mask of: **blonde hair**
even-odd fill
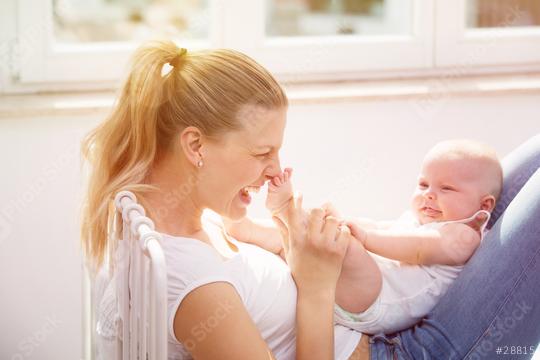
[[[474,140],[464,139],[455,139],[440,142],[430,149],[425,158],[442,157],[452,159],[464,159],[476,161],[479,169],[485,177],[486,189],[489,194],[494,196],[497,201],[502,190],[503,174],[503,170],[495,150],[488,145]]]
[[[174,137],[188,126],[195,126],[205,135],[211,137],[242,128],[242,124],[236,116],[243,105],[256,105],[271,109],[287,106],[288,102],[285,93],[269,72],[249,57],[237,51],[224,49],[189,52],[179,48],[171,41],[154,41],[141,46],[133,56],[131,69],[112,112],[107,119],[85,138],[82,145],[82,153],[92,167],[83,212],[81,231],[83,248],[92,268],[98,269],[104,260],[108,244],[108,236],[114,212],[112,201],[116,193],[121,190],[130,190],[139,195],[147,191],[156,190],[144,183],[150,169],[159,155],[170,150]],[[167,62],[173,66],[168,74],[162,75],[162,70]]]

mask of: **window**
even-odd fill
[[[200,0],[185,1],[177,0],[20,0],[18,4],[19,22],[19,41],[20,63],[19,78],[22,83],[57,82],[92,82],[115,81],[125,72],[125,66],[130,54],[140,42],[146,39],[158,37],[181,38],[185,47],[195,49],[216,45],[210,34],[216,33],[214,26],[219,26],[219,21],[214,18],[208,1]]]
[[[516,65],[537,65],[540,61],[540,3],[535,0],[442,0],[438,3],[436,16],[438,20],[436,34],[436,66],[479,67],[493,65],[511,66]]]
[[[540,3],[536,0],[17,0],[5,0],[18,5],[18,62],[14,74],[21,84],[32,85],[43,83],[64,84],[67,89],[90,84],[114,83],[122,77],[130,54],[141,41],[160,36],[172,38],[185,48],[229,47],[243,51],[263,64],[283,81],[300,81],[322,79],[344,79],[429,73],[458,67],[469,74],[491,68],[507,67],[511,69],[540,68]]]
[[[412,4],[410,0],[393,1],[377,0],[349,0],[337,1],[329,0],[295,1],[273,0],[268,3],[266,18],[266,34],[271,37],[288,36],[286,37],[297,36],[358,35],[367,36],[397,34],[411,34],[411,28]]]
[[[432,9],[432,1],[420,0],[269,0],[256,0],[244,1],[238,0],[230,2],[224,43],[228,46],[244,51],[252,56],[281,78],[289,81],[324,78],[343,78],[387,70],[406,69],[424,69],[432,66],[432,33],[431,29]],[[238,14],[252,14],[241,22],[237,22]],[[396,65],[396,59],[400,60]]]
[[[467,28],[471,29],[478,28],[494,28],[503,26],[510,27],[519,27],[540,26],[540,2],[533,0],[467,0],[466,14]]]
[[[203,40],[208,38],[208,31],[206,17],[208,13],[208,1],[141,0],[133,1],[111,0],[106,1],[60,0],[52,0],[53,6],[52,10],[54,31],[54,37],[57,42],[64,43],[127,42],[137,42],[154,37],[166,37]]]

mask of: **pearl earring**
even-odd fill
[[[200,160],[197,162],[197,165],[200,169],[203,165],[203,162],[204,161]]]

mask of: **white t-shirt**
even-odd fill
[[[240,250],[229,259],[223,259],[213,247],[199,240],[189,238],[172,236],[164,234],[162,244],[166,259],[168,283],[168,308],[169,334],[168,345],[169,359],[191,359],[188,350],[190,343],[180,344],[174,336],[173,321],[178,307],[187,294],[198,287],[212,282],[226,282],[234,286],[252,319],[277,360],[295,359],[295,331],[296,287],[287,264],[279,257],[259,247],[230,239]],[[336,324],[335,329],[335,359],[348,359],[356,347],[362,334]],[[206,331],[201,327],[200,332],[196,329],[192,331],[194,341]],[[223,304],[220,310],[216,310],[216,317],[222,316],[227,310],[227,304]],[[205,330],[217,325],[215,321],[208,319]]]

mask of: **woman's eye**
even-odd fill
[[[258,157],[265,158],[269,156],[271,154],[269,152],[265,153],[256,155]]]

